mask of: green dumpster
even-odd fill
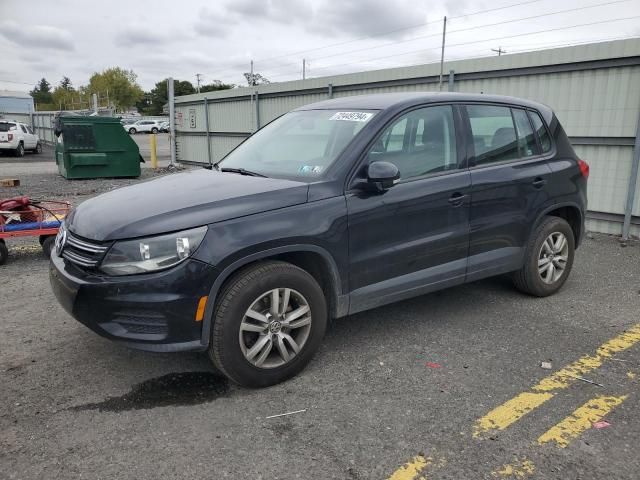
[[[55,132],[57,139],[55,151],[55,156],[59,173],[66,178],[71,179],[101,178],[110,177],[139,177],[141,172],[140,162],[144,161],[140,155],[138,146],[122,126],[118,118],[92,116],[59,116],[56,121]]]

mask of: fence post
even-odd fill
[[[638,181],[640,158],[640,113],[639,111],[636,133],[631,172],[628,186],[627,201],[624,213],[624,217],[622,233],[622,240],[626,241],[629,237],[631,221],[635,200],[636,188]]]
[[[210,140],[209,116],[208,100],[207,96],[204,99],[205,123],[206,132],[207,150],[207,156],[209,167],[212,167],[212,158]]]
[[[256,125],[256,130],[260,130],[260,119],[259,98],[259,94],[257,90],[255,92],[255,105]]]
[[[176,162],[176,141],[175,118],[174,88],[174,83],[173,78],[167,78],[168,86],[168,97],[169,109],[170,129],[170,165],[174,166]]]
[[[329,83],[328,86],[328,98],[331,99],[333,98],[333,84]]]
[[[450,70],[449,72],[448,83],[448,91],[450,92],[454,91],[454,84],[455,72],[454,70]]]

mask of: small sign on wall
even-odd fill
[[[196,128],[196,110],[194,109],[189,109],[189,122],[190,128]]]
[[[182,127],[183,127],[183,113],[181,112],[176,112],[176,113],[175,117],[177,126]]]

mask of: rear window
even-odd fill
[[[16,126],[16,124],[14,123],[0,123],[0,132],[9,132],[7,131],[15,130]]]
[[[551,140],[548,132],[540,116],[537,112],[530,112],[530,114],[533,124],[535,130],[536,130],[541,146],[543,154],[551,150]]]

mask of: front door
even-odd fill
[[[519,269],[522,265],[526,245],[531,228],[543,206],[549,199],[546,185],[552,172],[540,150],[527,111],[516,107],[477,104],[466,107],[472,139],[470,165],[471,179],[473,184],[470,214],[470,237],[468,281]]]
[[[469,235],[470,175],[468,171],[460,168],[465,153],[457,145],[455,113],[451,105],[419,108],[399,117],[384,129],[368,153],[367,162],[382,161],[394,163],[401,172],[400,182],[386,191],[378,194],[354,189],[346,193],[349,222],[350,288],[351,293],[350,313],[410,297],[443,287],[462,283],[465,277]]]

